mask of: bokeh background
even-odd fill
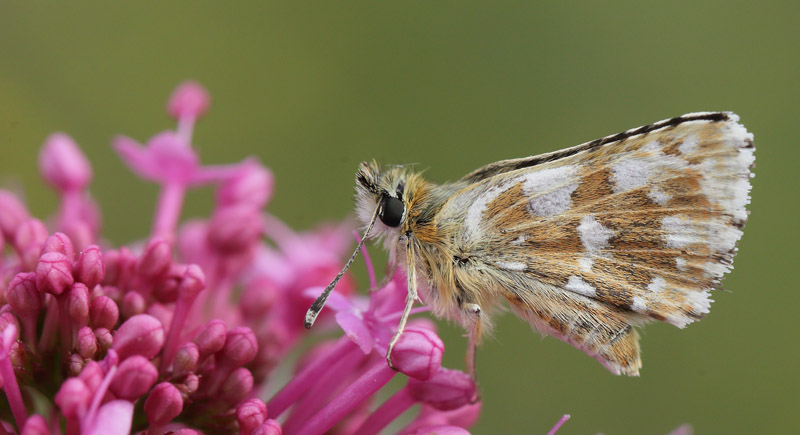
[[[644,365],[641,378],[615,378],[592,359],[554,339],[540,339],[510,313],[497,322],[496,335],[478,353],[484,411],[474,433],[544,433],[564,412],[573,415],[561,433],[660,434],[688,422],[700,433],[797,433],[799,422],[798,279],[799,178],[798,111],[800,72],[798,2],[691,1],[539,2],[396,1],[392,2],[97,2],[3,2],[0,14],[0,186],[23,191],[35,215],[45,216],[55,208],[55,197],[39,180],[35,169],[37,150],[50,131],[67,131],[81,144],[95,167],[94,193],[104,210],[106,234],[117,244],[140,238],[148,233],[157,188],[130,175],[108,146],[112,135],[123,133],[142,140],[175,124],[164,114],[165,99],[179,81],[199,79],[213,94],[212,109],[197,127],[195,140],[205,162],[233,162],[247,155],[258,155],[277,175],[277,191],[269,210],[299,230],[346,217],[351,210],[353,175],[358,162],[372,158],[388,163],[418,163],[434,181],[453,180],[483,164],[562,148],[689,111],[735,110],[756,138],[757,160],[751,216],[732,272],[707,319],[682,331],[665,324],[646,327],[643,339]],[[459,330],[443,324],[448,366],[463,367],[464,341]],[[185,217],[210,211],[211,192],[202,190],[189,196]]]

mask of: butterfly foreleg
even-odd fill
[[[398,327],[389,344],[386,356],[387,362],[390,367],[395,369],[391,360],[391,356],[393,349],[403,332],[415,300],[419,299],[417,291],[417,286],[415,264],[415,247],[410,235],[407,235],[407,249],[406,253],[407,269],[407,283],[408,291],[405,302],[405,305]]]
[[[477,385],[477,346],[481,337],[483,332],[482,311],[480,306],[472,303],[462,305],[463,313],[469,330],[468,337],[468,343],[465,360],[467,372]]]

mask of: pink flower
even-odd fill
[[[44,178],[56,188],[63,191],[79,191],[86,188],[92,177],[92,171],[88,160],[71,137],[62,133],[54,133],[46,140],[39,157],[39,168]]]
[[[469,427],[480,408],[473,404],[475,386],[463,373],[441,368],[444,345],[428,322],[411,321],[392,352],[393,370],[384,358],[399,317],[406,291],[403,277],[398,276],[367,299],[354,296],[355,282],[345,274],[317,328],[310,333],[303,328],[303,316],[313,297],[341,269],[350,241],[348,224],[330,225],[299,233],[264,211],[276,186],[273,173],[254,158],[223,165],[203,165],[191,144],[195,122],[209,109],[210,95],[198,84],[189,82],[180,86],[170,98],[167,111],[179,121],[176,129],[155,135],[143,146],[124,136],[115,137],[113,145],[126,165],[136,174],[161,186],[151,233],[124,246],[110,247],[101,234],[100,211],[88,192],[92,174],[89,162],[72,139],[62,133],[49,136],[40,154],[40,173],[58,193],[61,205],[53,218],[34,219],[14,194],[0,190],[0,249],[0,283],[0,343],[0,379],[14,419],[13,431],[34,434],[125,434],[134,432],[190,434],[238,432],[244,434],[319,433],[333,429],[342,433],[379,429],[395,419],[401,408],[422,403],[417,427]],[[310,334],[327,333],[339,323],[344,334],[335,341],[322,342],[300,358],[297,373],[280,392],[269,391],[275,368],[289,364],[288,356],[303,348]],[[211,216],[179,225],[186,191],[201,185],[212,185],[216,191]],[[398,376],[407,383],[370,417],[376,397]],[[22,376],[44,413],[28,416],[17,379]],[[46,377],[29,376],[34,367],[64,367]],[[377,285],[370,265],[371,288]],[[259,397],[271,396],[268,407]],[[61,385],[52,393],[53,380]]]

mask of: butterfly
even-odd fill
[[[462,324],[469,331],[468,370],[474,375],[475,347],[491,327],[491,316],[505,305],[543,335],[552,335],[594,357],[612,373],[637,376],[641,367],[638,327],[653,321],[664,321],[681,328],[704,317],[710,309],[710,291],[718,287],[724,274],[730,270],[748,213],[754,155],[753,137],[732,112],[704,112],[683,115],[551,153],[491,163],[452,183],[437,185],[422,178],[421,174],[399,166],[383,168],[373,161],[361,163],[356,175],[357,216],[365,227],[365,235],[341,272],[309,309],[304,323],[310,328],[335,284],[352,262],[365,239],[383,239],[392,263],[404,268],[409,284],[404,312],[386,356],[390,366],[392,349],[402,333],[413,305],[421,293],[435,315]]]

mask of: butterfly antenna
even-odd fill
[[[310,329],[313,325],[317,317],[321,311],[335,286],[354,261],[366,240],[368,235],[372,229],[381,208],[380,204],[375,210],[364,234],[354,251],[342,269],[333,280],[325,289],[322,293],[313,303],[306,314],[304,324],[306,329]]]

